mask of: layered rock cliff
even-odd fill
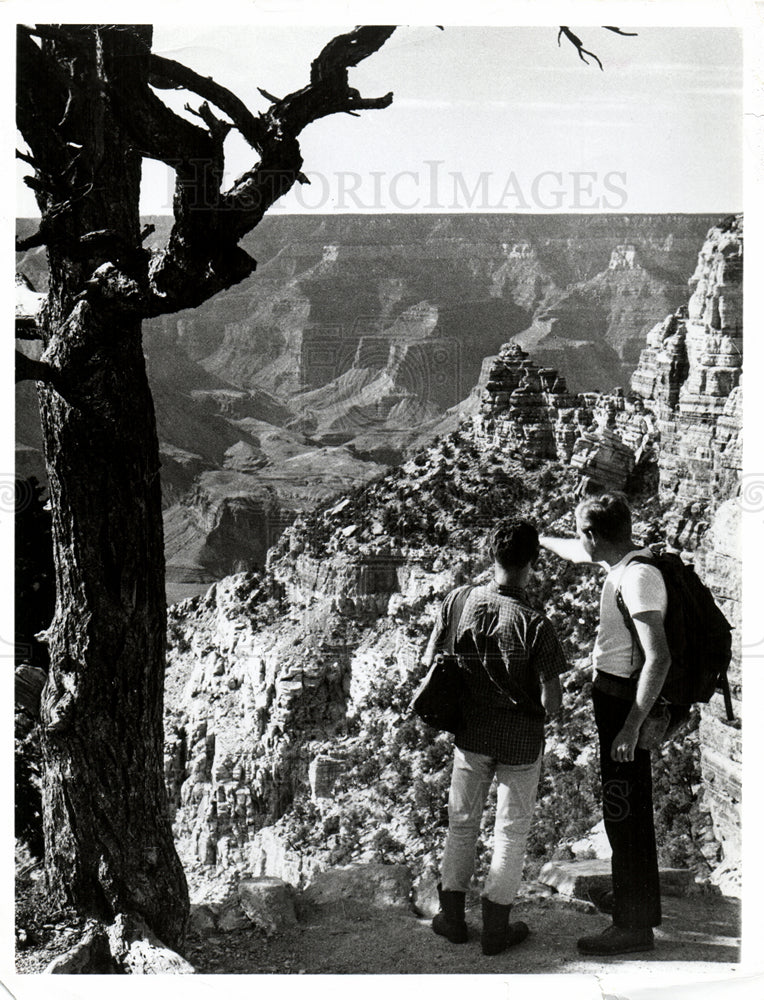
[[[678,292],[710,221],[704,216],[570,216],[403,215],[268,217],[244,242],[260,264],[254,277],[191,311],[145,323],[144,342],[160,437],[171,599],[176,599],[243,565],[258,565],[273,523],[254,516],[264,489],[282,512],[304,510],[326,492],[309,490],[308,482],[319,476],[329,481],[328,464],[335,463],[337,489],[367,478],[370,462],[381,472],[441,433],[451,432],[476,401],[467,397],[480,378],[482,361],[517,334],[538,363],[559,368],[575,391],[624,384],[636,358],[630,347],[644,326],[681,302]],[[29,383],[18,388],[18,472],[44,478],[34,388]],[[38,248],[19,256],[18,266],[40,293],[46,285],[45,253]],[[208,514],[214,506],[223,521],[247,524],[236,536],[237,554]],[[227,471],[251,477],[252,502],[242,520],[243,480]],[[26,282],[19,287],[23,313],[35,295]],[[167,219],[154,219],[156,244],[167,236]],[[21,236],[33,231],[33,221],[21,221]]]
[[[734,885],[739,881],[741,771],[741,664],[740,660],[741,592],[741,509],[739,500],[742,470],[742,311],[743,217],[730,217],[709,231],[690,282],[691,294],[688,305],[653,330],[632,382],[656,415],[659,440],[660,488],[675,499],[666,532],[671,543],[688,553],[735,629],[730,679],[736,723],[729,724],[718,696],[701,712],[702,767],[707,798],[712,807],[716,833],[723,846],[726,878]]]
[[[729,343],[741,345],[736,309],[742,236],[741,220],[731,220],[709,232],[691,282],[692,298],[651,329],[628,395],[618,388],[607,394],[569,393],[564,377],[510,343],[484,365],[470,426],[424,451],[384,477],[301,516],[273,548],[264,580],[236,576],[173,612],[173,650],[168,676],[169,712],[168,774],[177,808],[176,828],[187,858],[305,881],[322,866],[356,860],[405,860],[426,867],[438,854],[448,773],[448,740],[425,738],[404,708],[419,671],[418,660],[438,598],[453,585],[480,573],[482,526],[516,510],[558,532],[571,531],[571,498],[587,477],[589,489],[624,481],[643,463],[658,470],[661,497],[639,501],[636,532],[647,542],[670,541],[694,562],[733,624],[739,624],[739,370]],[[703,709],[699,728],[664,750],[656,770],[660,841],[674,863],[689,863],[734,892],[739,884],[740,720],[739,648],[731,674],[736,721],[728,723],[719,698]],[[551,844],[582,835],[596,811],[596,775],[585,690],[586,660],[596,621],[598,580],[550,564],[537,594],[560,629],[576,668],[567,687],[575,711],[566,728],[552,738],[538,843],[531,846],[541,857]],[[631,267],[629,247],[618,254],[612,270]],[[692,460],[693,475],[684,477],[680,462]],[[564,775],[575,775],[575,792]]]

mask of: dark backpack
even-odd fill
[[[641,563],[655,566],[661,572],[667,592],[667,608],[664,624],[667,642],[671,656],[671,664],[661,694],[672,705],[687,707],[697,702],[708,702],[718,687],[723,691],[727,719],[732,720],[733,716],[727,673],[731,658],[731,626],[715,602],[710,590],[698,577],[692,566],[685,564],[677,554],[654,548],[651,557],[637,556],[627,564]],[[619,588],[616,593],[616,602],[635,643],[639,646],[636,630]]]
[[[464,585],[446,597],[447,631],[441,642],[442,648],[436,655],[430,668],[415,692],[409,706],[425,723],[433,728],[454,733],[461,727],[467,694],[462,664],[454,650],[460,619],[472,586]]]

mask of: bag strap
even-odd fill
[[[633,667],[635,647],[639,650],[644,659],[644,653],[630,612],[622,595],[622,579],[629,567],[634,564],[655,565],[654,558],[636,555],[623,568],[619,576],[619,580],[615,595],[616,605],[631,636],[632,640],[631,664]],[[638,674],[641,669],[641,666],[633,670],[631,676]]]
[[[467,599],[474,588],[472,585],[465,585],[456,591],[448,611],[448,620],[447,639],[451,650],[455,650],[455,645],[458,634],[458,629]]]

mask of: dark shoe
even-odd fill
[[[440,910],[433,919],[431,925],[434,932],[445,937],[452,943],[465,943],[468,939],[468,932],[464,914],[465,908],[465,893],[451,890],[443,890],[439,883],[437,887],[440,904]]]
[[[599,911],[605,914],[612,915],[614,907],[613,889],[592,887],[587,892],[589,899]]]
[[[498,904],[483,896],[481,900],[482,904],[483,929],[481,937],[482,951],[484,955],[494,955],[502,952],[511,946],[519,943],[527,938],[530,932],[528,926],[522,921],[510,923],[509,918],[511,906]]]
[[[654,939],[652,927],[635,929],[621,928],[612,925],[599,934],[581,938],[577,942],[578,949],[585,954],[600,955],[611,955],[654,950]]]

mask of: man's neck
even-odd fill
[[[627,555],[640,547],[631,539],[626,542],[614,544],[608,548],[602,557],[602,561],[610,568],[616,565]]]
[[[525,568],[517,570],[507,569],[495,564],[494,569],[494,580],[498,586],[522,590],[526,590],[529,575]]]

